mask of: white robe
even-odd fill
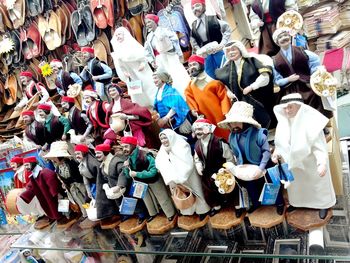
[[[294,180],[287,189],[289,202],[292,206],[319,209],[326,209],[331,207],[336,204],[336,199],[331,177],[328,156],[328,151],[325,137],[323,133],[323,129],[329,120],[316,110],[309,106],[301,103],[301,107],[296,116],[292,119],[288,119],[284,113],[283,104],[275,106],[274,109],[278,122],[275,135],[275,152],[281,155],[288,164],[294,176]],[[320,177],[317,170],[318,164],[326,164],[327,171],[325,176]]]
[[[171,149],[169,153],[168,153],[163,145],[161,147],[155,160],[157,168],[160,172],[167,186],[171,182],[182,185],[191,190],[191,191],[196,197],[195,204],[190,208],[180,211],[181,215],[203,214],[209,211],[211,209],[205,201],[200,178],[196,171],[189,144],[179,135],[172,130],[166,129],[159,134],[165,134],[169,140]]]

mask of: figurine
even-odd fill
[[[74,72],[70,72],[63,70],[63,65],[61,61],[57,59],[53,59],[50,63],[50,65],[52,69],[54,74],[56,74],[56,78],[55,83],[57,90],[57,91],[61,96],[66,95],[68,90],[69,86],[74,84],[78,84],[82,87],[83,83],[79,75],[78,75]]]
[[[105,131],[109,128],[109,124],[107,116],[107,102],[100,100],[100,99],[96,92],[89,90],[84,90],[83,94],[83,98],[84,104],[88,107],[86,113],[88,117],[94,128],[93,134],[92,135],[95,140],[96,145],[102,142],[103,142],[103,135]]]
[[[141,106],[148,107],[152,106],[157,88],[154,84],[152,78],[152,71],[147,62],[143,46],[135,39],[125,27],[120,27],[115,30],[113,37],[110,41],[114,51],[111,53],[117,73],[119,78],[126,83],[133,81],[141,81],[142,90],[141,93],[135,94],[129,90],[128,93],[130,95],[132,102],[139,104]]]
[[[84,205],[87,194],[85,187],[83,183],[83,179],[79,172],[78,164],[72,157],[68,152],[68,146],[67,142],[63,141],[56,141],[51,144],[50,151],[43,157],[52,161],[54,165],[56,174],[57,174],[59,179],[62,183],[62,188],[66,191],[66,195],[71,202],[79,206],[80,211],[83,217],[87,217],[86,209],[82,206]]]
[[[27,110],[29,111],[22,111],[21,115],[23,119],[23,121],[26,127],[25,126],[24,135],[24,144],[28,146],[28,143],[35,144],[36,148],[39,148],[45,145],[46,143],[45,137],[46,133],[45,129],[44,124],[35,120],[35,116],[34,111],[33,111]]]
[[[25,249],[21,251],[20,255],[20,259],[21,259],[20,263],[37,263],[40,261],[36,260],[36,259],[32,254],[31,250],[29,249]]]
[[[25,178],[24,174],[23,159],[23,158],[18,156],[14,156],[10,161],[10,166],[13,170],[15,172],[14,177],[14,187],[17,188],[24,188],[27,183],[28,181],[29,183],[29,178]]]
[[[75,105],[75,99],[71,97],[65,96],[64,95],[61,99],[61,103],[62,109],[63,111],[68,113],[68,116],[67,116],[75,135],[81,135],[80,142],[85,142],[86,139],[90,134],[93,128],[93,126],[91,122],[87,116],[86,113],[80,111]]]
[[[251,104],[254,108],[254,118],[265,128],[274,128],[276,125],[276,120],[273,113],[274,99],[273,88],[274,88],[272,72],[272,68],[264,65],[255,57],[248,53],[245,47],[241,42],[235,40],[228,42],[224,49],[226,57],[228,60],[222,68],[216,70],[216,78],[224,83],[228,87],[230,95],[232,92],[234,96],[239,101],[243,100]]]
[[[45,128],[45,141],[48,145],[49,144],[58,140],[66,140],[67,138],[67,134],[71,127],[68,119],[62,116],[54,116],[51,110],[51,105],[47,104],[39,104],[37,108],[38,113],[39,121],[43,123]]]
[[[109,84],[108,89],[109,97],[112,99],[110,103],[107,108],[107,117],[109,120],[111,128],[117,133],[123,131],[131,132],[131,134],[137,138],[140,146],[151,145],[149,139],[146,143],[146,138],[150,136],[145,136],[149,130],[149,128],[152,122],[151,112],[146,108],[134,103],[127,99],[121,98],[122,90],[117,84]],[[118,121],[122,121],[124,124],[124,129],[122,130],[115,128],[113,123],[114,119],[118,119]],[[113,138],[116,138],[115,134]]]
[[[333,188],[328,159],[328,151],[325,137],[323,133],[323,129],[328,122],[328,119],[310,106],[304,103],[301,95],[296,93],[292,93],[282,97],[280,104],[275,106],[274,109],[278,122],[276,129],[275,140],[275,149],[272,159],[275,163],[281,156],[286,163],[293,174],[294,180],[287,189],[290,207],[286,210],[290,212],[296,208],[301,207],[315,209],[319,209],[319,218],[325,219],[329,208],[335,205],[336,201],[335,193]]]
[[[192,215],[195,213],[199,215],[200,220],[203,220],[206,216],[210,208],[205,200],[200,178],[196,172],[190,146],[181,135],[179,135],[174,131],[170,129],[165,129],[158,134],[162,144],[155,160],[156,167],[160,172],[166,185],[173,191],[176,186],[179,185],[183,186],[190,190],[196,197],[196,201],[192,207],[184,210],[180,210],[181,215]]]
[[[82,47],[81,50],[86,58],[86,65],[83,70],[80,74],[80,76],[84,82],[90,82],[97,93],[100,97],[104,99],[106,98],[105,89],[106,84],[110,83],[112,76],[112,69],[108,66],[102,62],[97,59],[94,55],[94,49],[90,47]]]
[[[222,138],[218,137],[213,134],[215,127],[208,119],[199,119],[193,123],[193,130],[197,140],[195,147],[194,161],[196,169],[201,178],[201,183],[204,193],[205,200],[211,208],[209,216],[213,216],[220,211],[223,206],[228,206],[230,202],[235,202],[235,193],[227,194],[220,194],[216,185],[212,177],[213,174],[218,172],[219,169],[222,168],[223,164],[227,162],[235,162],[234,157],[229,146]]]
[[[187,137],[191,137],[192,129],[191,125],[193,117],[188,106],[183,98],[176,89],[172,87],[172,79],[170,75],[164,71],[157,70],[153,75],[154,82],[158,88],[157,93],[155,97],[154,104],[154,109],[158,115],[157,123],[161,129],[171,128],[178,133]]]
[[[121,143],[125,156],[127,156],[127,160],[125,161],[123,170],[124,174],[127,178],[133,178],[138,181],[148,184],[147,192],[143,200],[150,216],[146,221],[149,222],[153,220],[159,212],[158,207],[158,202],[169,221],[173,220],[176,213],[175,208],[165,186],[165,185],[155,165],[155,159],[152,154],[138,147],[137,138],[129,136],[127,137],[121,137]]]
[[[149,33],[146,40],[145,45],[146,58],[153,68],[162,70],[168,72],[171,76],[174,81],[174,86],[183,97],[184,95],[184,91],[187,85],[190,80],[190,78],[186,70],[180,61],[183,59],[183,56],[176,33],[171,31],[166,28],[162,28],[158,26],[159,18],[158,16],[151,14],[147,14],[145,17],[145,25]]]
[[[253,117],[253,106],[243,101],[239,101],[234,103],[230,111],[226,116],[226,119],[218,124],[218,125],[231,131],[229,139],[230,147],[237,159],[237,165],[250,164],[257,166],[252,170],[253,176],[248,180],[236,179],[240,186],[246,189],[247,191],[252,205],[248,208],[248,213],[254,212],[260,205],[259,198],[265,183],[264,174],[271,156],[269,143],[267,139],[268,131],[261,126]],[[282,195],[282,187],[280,187],[276,202],[276,210],[279,215],[282,215],[284,211],[284,203]],[[235,212],[241,213],[242,207]]]
[[[322,102],[321,97],[317,96],[310,87],[310,75],[315,72],[320,64],[320,59],[316,54],[308,50],[305,50],[300,47],[296,47],[291,44],[291,37],[289,29],[285,28],[280,28],[275,31],[273,38],[275,42],[281,49],[277,55],[273,57],[274,65],[274,76],[275,84],[281,87],[279,95],[278,103],[283,96],[292,93],[300,93],[305,104],[309,105],[318,110],[328,118],[333,116],[332,112],[324,109]]]
[[[192,55],[188,60],[190,73],[192,80],[188,85],[185,91],[186,101],[190,108],[193,116],[197,116],[203,114],[205,118],[215,125],[216,124],[224,119],[224,115],[228,112],[231,106],[230,100],[227,96],[225,85],[221,82],[210,78],[204,71],[204,58],[200,57],[196,55]],[[229,134],[229,132],[223,129],[219,128],[215,130],[215,135],[227,139]]]
[[[251,27],[253,31],[260,31],[261,33],[259,41],[259,54],[267,54],[265,55],[273,56],[277,54],[279,50],[272,38],[272,36],[275,30],[278,17],[288,10],[298,10],[297,4],[295,0],[249,0],[251,5],[249,18],[251,22]]]
[[[123,192],[121,188],[117,185],[125,185],[125,183],[120,181],[126,179],[122,176],[120,176],[122,169],[124,160],[121,157],[112,155],[110,145],[106,144],[100,144],[96,146],[95,151],[96,158],[100,163],[100,167],[97,175],[96,190],[96,196],[97,218],[101,220],[100,223],[102,229],[111,229],[117,226],[120,222],[119,212],[119,208],[121,201],[119,198],[122,196]],[[107,195],[107,188],[105,184],[107,184],[108,188],[113,188],[112,192],[113,196]]]
[[[206,9],[206,5],[205,0],[191,0],[191,7],[192,11],[197,18],[192,24],[191,37],[190,41],[194,52],[203,57],[206,55],[205,64],[205,71],[210,77],[215,78],[215,70],[220,67],[223,59],[224,54],[222,50],[231,37],[232,30],[227,22],[219,19],[215,16],[209,16],[205,14]],[[217,45],[213,45],[215,41]]]

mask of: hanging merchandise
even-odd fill
[[[90,42],[94,40],[96,36],[95,23],[90,9],[88,5],[83,5],[78,7],[80,8],[71,13],[71,26],[73,30],[76,39],[79,46],[84,47],[82,46],[87,46]]]
[[[24,24],[26,11],[25,13],[26,8],[26,4],[25,0],[6,0],[6,4],[9,15],[10,20],[12,21],[13,25],[14,28],[17,29]]]
[[[114,1],[112,0],[91,0],[90,3],[91,12],[92,14],[97,27],[101,29],[106,29],[108,25],[109,26],[113,28],[114,24]]]

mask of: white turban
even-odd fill
[[[279,35],[283,33],[287,33],[290,34],[290,29],[285,27],[282,27],[277,29],[276,28],[275,32],[274,32],[272,37],[274,42],[278,45],[278,42],[277,42]]]

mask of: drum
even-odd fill
[[[6,197],[6,207],[8,212],[12,215],[16,215],[20,214],[20,212],[17,206],[17,201],[20,196],[25,190],[24,188],[17,188],[9,191]]]

